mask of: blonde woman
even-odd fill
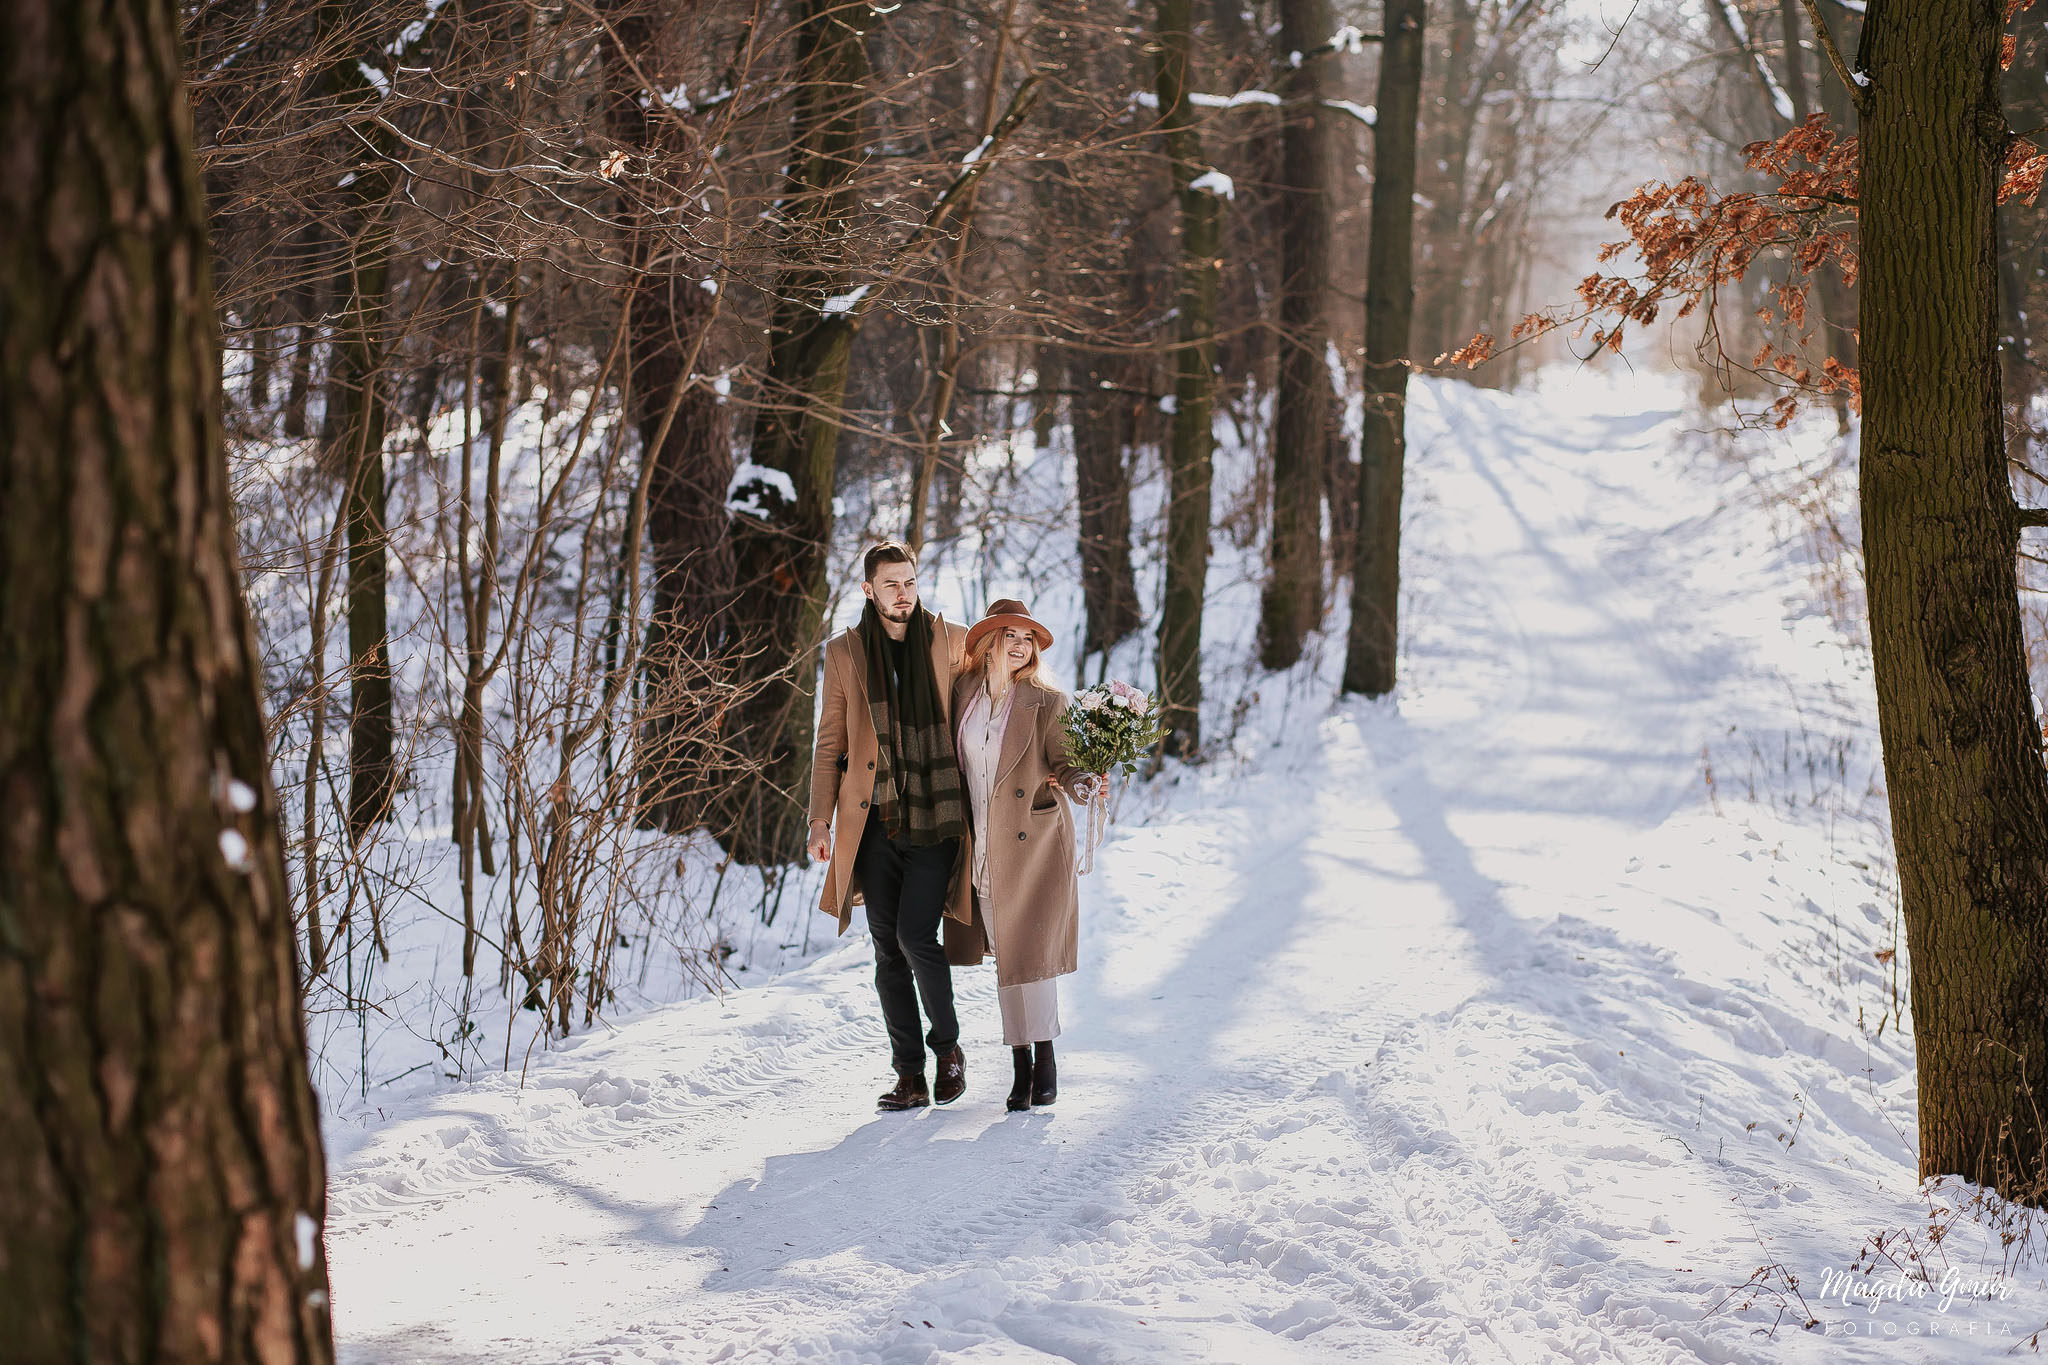
[[[1052,644],[1053,634],[1014,599],[1001,599],[967,632],[964,665],[952,696],[960,765],[968,797],[971,878],[977,914],[996,959],[998,995],[1006,1043],[1012,1047],[1015,1082],[1006,1104],[1012,1111],[1053,1103],[1058,1089],[1052,1042],[1060,1033],[1055,978],[1076,971],[1078,904],[1074,822],[1062,794],[1084,801],[1095,797],[1103,785],[1097,776],[1074,767],[1068,755],[1062,721],[1068,698],[1039,679],[1040,651]]]

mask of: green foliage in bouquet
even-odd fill
[[[1075,693],[1064,719],[1069,754],[1076,765],[1088,771],[1106,774],[1119,767],[1126,776],[1134,774],[1141,759],[1160,742],[1163,734],[1156,698],[1117,680]]]

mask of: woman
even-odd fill
[[[1103,785],[1096,775],[1075,768],[1068,756],[1062,721],[1068,699],[1038,678],[1040,653],[1054,638],[1016,599],[1001,599],[966,634],[964,666],[955,684],[953,715],[971,822],[971,876],[978,916],[996,957],[998,996],[1006,1042],[1012,1047],[1015,1081],[1006,1104],[1011,1111],[1052,1103],[1056,1097],[1056,1071],[1052,1041],[1060,1033],[1055,978],[1076,970],[1078,897],[1073,819],[1060,794],[1084,801],[1095,797]]]

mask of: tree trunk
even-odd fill
[[[341,455],[345,481],[342,512],[346,527],[346,590],[349,666],[349,829],[358,837],[374,822],[390,818],[395,785],[392,677],[388,643],[386,533],[386,482],[382,450],[388,415],[379,350],[390,239],[389,223],[371,220],[359,236],[351,262],[345,333],[335,351],[336,374],[331,385],[328,436]]]
[[[1064,347],[1049,339],[1038,346],[1039,401],[1032,428],[1040,449],[1050,440],[1061,391],[1066,393],[1076,472],[1078,543],[1084,611],[1083,655],[1104,654],[1142,626],[1132,555],[1131,483],[1126,455],[1130,360],[1093,346]],[[1126,186],[1089,176],[1087,158],[1045,161],[1030,169],[1039,225],[1030,246],[1043,264],[1033,282],[1074,309],[1067,332],[1084,335],[1117,314],[1122,283],[1130,278],[1133,254],[1128,223],[1140,214]],[[1099,132],[1099,112],[1088,103],[1086,91],[1131,78],[1123,48],[1099,43],[1102,19],[1091,0],[1040,0],[1037,66],[1056,84],[1047,118],[1055,144],[1084,145]]]
[[[1305,636],[1320,624],[1323,605],[1321,511],[1332,418],[1324,298],[1329,276],[1330,217],[1326,136],[1319,114],[1325,56],[1301,60],[1287,86],[1281,133],[1279,257],[1279,350],[1272,459],[1272,515],[1270,576],[1262,595],[1260,629],[1261,663],[1268,669],[1287,669],[1300,659]],[[1277,68],[1289,69],[1285,53],[1309,52],[1325,42],[1335,26],[1326,0],[1281,0]]]
[[[1405,401],[1409,375],[1408,352],[1414,301],[1413,232],[1417,118],[1421,81],[1425,0],[1388,0],[1374,135],[1375,159],[1368,258],[1363,389],[1365,405],[1352,605],[1343,690],[1375,697],[1394,687],[1398,637],[1400,519],[1405,457]]]
[[[2039,1204],[2047,1174],[2042,1113],[2048,1105],[2048,921],[2041,912],[2048,861],[2048,789],[2024,651],[2015,569],[2019,530],[2003,454],[1999,380],[1996,194],[2007,135],[1999,97],[1999,0],[1886,0],[1869,16],[1861,54],[1871,77],[1863,119],[1861,207],[1864,419],[1860,482],[1872,650],[1888,790],[1912,970],[1922,1176],[1952,1173]]]
[[[1432,103],[1429,127],[1430,156],[1418,169],[1418,187],[1427,184],[1426,229],[1421,235],[1415,272],[1417,300],[1413,325],[1419,353],[1428,359],[1464,343],[1455,318],[1464,300],[1466,185],[1470,148],[1480,113],[1479,101],[1468,99],[1477,55],[1479,7],[1477,0],[1448,0],[1448,25],[1444,28],[1443,67],[1438,82],[1442,100]]]
[[[278,332],[275,317],[275,298],[267,298],[252,305],[245,329],[248,345],[249,362],[245,398],[246,407],[255,423],[263,423],[271,403],[270,386]]]
[[[1839,270],[1831,267],[1819,271],[1819,291],[1827,355],[1845,368],[1855,370],[1859,365],[1857,329],[1858,303],[1856,286],[1844,281]],[[1818,61],[1819,104],[1838,140],[1859,136],[1859,123],[1852,95],[1837,75],[1830,61]],[[1860,28],[1854,18],[1837,10],[1835,23],[1829,27],[1840,51],[1854,53]],[[1848,392],[1839,390],[1832,398],[1839,430],[1846,433],[1849,428]]]
[[[646,524],[655,577],[643,668],[646,693],[638,774],[643,819],[672,832],[687,832],[703,820],[709,789],[724,767],[715,749],[692,742],[705,729],[698,705],[706,701],[706,671],[725,649],[725,618],[734,594],[734,558],[726,500],[734,469],[729,411],[709,385],[691,378],[714,312],[712,296],[679,271],[644,280],[635,300],[633,407],[645,459],[654,459]]]
[[[1075,392],[1070,405],[1075,453],[1079,553],[1085,614],[1084,653],[1104,654],[1142,625],[1142,616],[1137,598],[1131,551],[1131,483],[1120,436],[1119,405],[1129,400],[1101,386],[1105,379],[1119,374],[1120,365],[1102,356],[1076,350],[1065,356],[1066,373]]]
[[[360,837],[372,823],[391,818],[396,790],[392,672],[389,652],[386,481],[383,447],[389,420],[389,380],[384,371],[397,180],[390,132],[371,122],[358,130],[373,150],[346,188],[343,219],[349,226],[338,332],[333,350],[324,437],[343,474],[350,698],[348,823],[352,836]],[[330,69],[325,84],[341,98],[361,104],[379,98],[358,62],[343,62]],[[325,23],[341,26],[351,21],[354,10],[342,4],[322,14]]]
[[[258,663],[237,579],[220,423],[220,367],[202,192],[194,165],[176,7],[167,0],[22,0],[11,8],[0,131],[12,159],[0,186],[0,441],[0,633],[13,653],[0,678],[0,1231],[0,1316],[10,1361],[328,1362],[332,1357],[323,1246],[324,1172],[315,1098],[308,1079],[290,910],[258,691]]]
[[[642,460],[652,461],[646,524],[654,571],[653,600],[642,664],[646,692],[637,777],[641,824],[685,833],[701,820],[713,752],[688,741],[702,726],[693,704],[703,691],[702,665],[720,651],[725,614],[733,595],[734,560],[726,502],[733,470],[730,411],[698,372],[717,310],[715,297],[702,286],[706,272],[664,213],[632,213],[628,252],[635,271],[628,338],[630,416],[641,439]],[[695,173],[682,158],[683,135],[671,115],[653,117],[643,101],[645,81],[670,85],[675,77],[647,7],[613,4],[611,29],[616,42],[606,44],[606,130],[624,151],[652,162],[659,176],[682,179]]]
[[[1809,112],[1808,86],[1804,68],[1804,54],[1799,40],[1802,30],[1800,0],[1779,0],[1785,89],[1793,107],[1793,123],[1798,124],[1805,122]]]
[[[751,463],[789,475],[797,494],[793,505],[758,483],[760,514],[735,517],[732,535],[741,614],[742,700],[734,709],[732,742],[758,769],[736,788],[728,847],[742,862],[775,865],[801,857],[806,826],[799,800],[808,782],[819,647],[823,634],[839,422],[858,314],[847,300],[852,280],[844,261],[844,241],[858,205],[851,184],[862,160],[863,106],[871,73],[863,34],[834,0],[800,0],[795,17],[799,64],[791,171],[783,198],[788,208],[781,270],[775,282],[766,373],[752,440]]]
[[[906,543],[920,552],[926,542],[928,504],[942,464],[942,447],[954,432],[949,418],[963,363],[961,315],[968,303],[967,279],[968,251],[973,240],[979,181],[967,191],[951,222],[952,235],[944,270],[949,301],[938,325],[939,362],[932,383],[921,448],[913,469]],[[979,119],[970,132],[984,144],[994,132],[1017,0],[1002,0],[982,86]],[[946,60],[934,80],[943,89],[939,107],[950,110],[964,103],[965,60],[959,54],[959,15],[948,15],[942,19]],[[957,450],[972,448],[973,432],[956,441]],[[958,466],[961,457],[956,454],[948,463]]]
[[[1179,205],[1180,245],[1175,401],[1168,457],[1169,494],[1164,595],[1159,632],[1158,684],[1168,753],[1193,758],[1199,750],[1202,689],[1200,650],[1210,535],[1215,341],[1221,222],[1219,195],[1194,183],[1208,172],[1190,104],[1190,0],[1158,0],[1155,81],[1163,134]]]
[[[293,330],[293,339],[287,389],[281,426],[282,433],[289,438],[303,438],[307,431],[307,403],[311,385],[313,351],[317,341],[317,328],[310,323],[301,321]]]

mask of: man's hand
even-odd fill
[[[809,826],[809,852],[815,861],[823,862],[829,860],[831,853],[831,839],[829,823],[821,820],[812,820]]]

